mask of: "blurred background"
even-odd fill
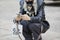
[[[58,3],[59,5],[60,1],[60,0],[44,0],[46,4],[52,3],[50,4],[54,3],[52,4],[57,4]]]
[[[12,30],[13,24],[14,26],[13,20],[17,13],[19,13],[19,6],[20,8],[19,4],[19,0],[0,0],[0,40],[20,40],[17,35],[13,35]],[[50,28],[46,33],[42,34],[42,36],[43,40],[60,40],[60,0],[44,0],[45,4],[45,10],[44,8],[45,12],[46,18],[49,22],[50,24]],[[24,39],[23,36],[22,39]]]

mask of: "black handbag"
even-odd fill
[[[43,28],[42,33],[45,33],[50,27],[50,25],[48,21],[44,20],[43,22],[42,20],[42,24]]]

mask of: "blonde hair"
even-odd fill
[[[33,4],[35,11],[35,16],[37,12],[37,0],[34,0]],[[24,1],[24,6],[23,7],[26,12],[27,10],[27,5],[25,1],[25,0]]]

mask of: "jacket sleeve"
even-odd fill
[[[23,11],[24,0],[20,0],[19,5],[20,3],[20,12],[18,13],[22,13]]]
[[[38,7],[37,12],[37,16],[31,17],[30,23],[31,22],[41,22],[43,18],[44,20],[45,18],[44,8],[43,4],[44,6],[44,2],[42,0],[42,2],[38,0],[37,3]],[[40,2],[41,2],[41,3],[40,4]]]

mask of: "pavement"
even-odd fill
[[[20,40],[18,36],[17,35],[13,35],[12,30],[13,24],[14,26],[13,20],[16,15],[19,11],[19,6],[20,8],[19,4],[19,0],[0,0],[0,40]],[[56,6],[58,7],[54,6],[45,6],[45,11],[46,19],[48,20],[50,24],[50,28],[46,33],[42,34],[42,36],[43,40],[60,40],[60,7]],[[24,37],[21,36],[23,40],[24,40]]]

